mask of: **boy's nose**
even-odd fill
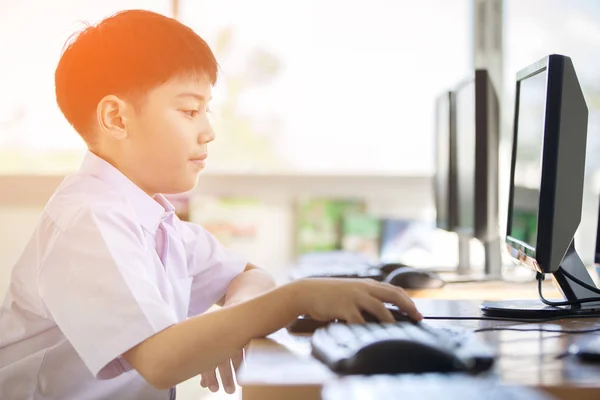
[[[215,139],[215,135],[213,129],[209,125],[208,129],[204,130],[198,137],[198,143],[201,144],[205,144],[211,142]]]

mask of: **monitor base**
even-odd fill
[[[584,304],[580,306],[566,306],[558,307],[546,305],[539,300],[504,300],[502,301],[484,301],[480,307],[483,315],[490,317],[526,319],[550,319],[564,317],[564,318],[584,316],[596,316],[600,317],[600,302]]]
[[[480,307],[484,316],[494,317],[528,319],[547,319],[589,316],[600,316],[600,293],[582,261],[575,250],[574,240],[572,241],[558,269],[552,272],[553,282],[562,294],[563,299],[548,299],[549,302],[565,302],[576,303],[571,306],[551,306],[544,303],[540,300],[518,300],[486,301]],[[544,276],[540,271],[537,276],[539,294],[542,299],[541,280]]]

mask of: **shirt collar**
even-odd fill
[[[174,206],[161,194],[151,197],[135,184],[120,171],[112,165],[89,150],[85,156],[82,164],[79,173],[85,175],[90,175],[113,187],[123,194],[126,200],[133,208],[138,216],[142,226],[151,233],[155,233],[161,220],[171,219],[174,213]]]

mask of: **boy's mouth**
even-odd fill
[[[199,156],[195,156],[190,159],[190,160],[193,164],[198,166],[200,167],[204,167],[205,165],[205,161],[207,157],[207,155],[206,153]]]

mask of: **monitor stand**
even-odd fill
[[[483,241],[484,251],[484,270],[480,273],[474,273],[471,268],[470,243],[471,237],[459,234],[458,239],[458,251],[459,259],[457,267],[454,274],[441,277],[448,283],[466,283],[475,282],[498,281],[502,279],[502,266],[500,250],[500,238]]]
[[[484,316],[510,318],[529,319],[546,319],[587,315],[595,315],[600,316],[600,295],[571,281],[563,272],[566,271],[580,280],[596,288],[596,286],[575,249],[573,240],[558,270],[552,273],[553,282],[561,292],[565,300],[570,301],[587,298],[598,298],[598,302],[586,303],[579,305],[555,307],[544,304],[541,300],[519,300],[487,301],[482,303],[481,309]]]
[[[456,270],[457,275],[461,276],[461,275],[465,276],[471,273],[470,248],[470,238],[471,237],[459,234],[458,237],[458,254],[459,258],[458,263]]]

